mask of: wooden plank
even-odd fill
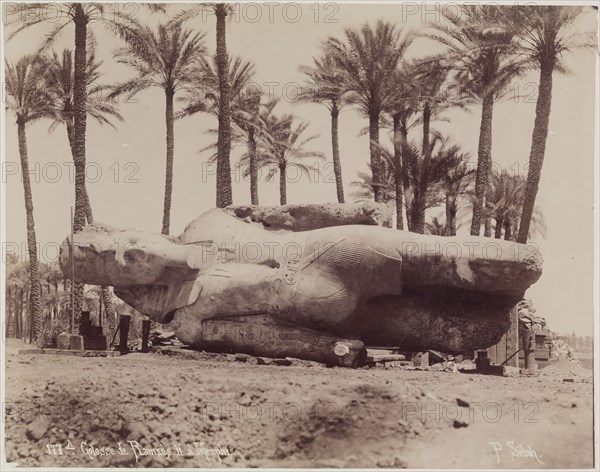
[[[507,333],[505,333],[502,337],[500,341],[497,346],[497,352],[496,363],[498,364],[502,364],[506,361],[507,355]]]
[[[507,356],[510,356],[519,349],[519,331],[518,326],[519,322],[518,318],[518,312],[516,306],[511,309],[511,325],[507,334]],[[506,362],[506,366],[518,367],[518,355],[515,355]]]
[[[126,315],[122,314],[119,319],[119,326],[120,338],[119,351],[123,353],[127,353],[129,349],[128,348],[128,336],[130,324],[130,315]]]
[[[518,313],[515,306],[510,312],[511,323],[508,331],[505,333],[497,344],[487,349],[489,359],[491,364],[505,365],[517,367],[518,363],[518,359],[516,355],[512,358],[510,357],[518,348],[518,342],[519,338],[518,331]]]
[[[495,364],[496,363],[497,353],[497,345],[495,345],[488,348],[488,357],[490,361],[491,364]]]
[[[366,361],[369,362],[386,362],[401,361],[405,360],[405,356],[401,354],[389,354],[387,355],[368,355]]]

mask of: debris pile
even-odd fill
[[[524,299],[517,304],[517,309],[519,317],[519,329],[527,329],[537,331],[546,330],[546,322],[545,318],[535,315],[536,309],[533,305],[532,300]]]
[[[519,316],[519,329],[529,329],[538,332],[542,332],[546,334],[544,345],[539,347],[544,349],[548,349],[550,353],[550,361],[554,362],[565,359],[581,366],[581,362],[575,357],[574,349],[568,343],[566,337],[558,334],[548,328],[545,318],[535,315],[536,310],[531,300],[525,299],[518,303],[517,308]]]
[[[149,344],[153,346],[183,346],[183,343],[178,339],[173,331],[168,331],[156,330],[151,332],[149,336]]]
[[[555,338],[549,340],[550,345],[551,359],[552,361],[556,361],[560,360],[565,359],[577,364],[581,365],[581,363],[575,356],[574,351],[563,336],[556,336]]]

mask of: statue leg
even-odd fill
[[[328,364],[349,367],[357,367],[363,364],[366,358],[366,350],[363,341],[338,337],[279,321],[268,315],[231,316],[222,318],[211,318],[202,320],[192,319],[190,324],[186,322],[185,316],[181,317],[175,314],[174,327],[179,339],[194,347],[213,352],[247,353],[251,355],[277,358],[290,357],[316,361]]]
[[[417,351],[431,349],[449,353],[460,353],[488,347],[497,343],[510,326],[510,309],[518,302],[519,298],[511,295],[491,294],[465,294],[456,289],[449,295],[450,290],[438,288],[431,290],[431,294],[409,292],[402,297],[394,296],[378,297],[368,300],[359,307],[354,323],[359,337],[368,345],[380,345],[399,346],[404,349]]]

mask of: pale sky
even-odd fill
[[[565,58],[571,74],[554,76],[552,111],[546,154],[537,204],[543,211],[548,229],[546,239],[535,239],[544,257],[544,274],[525,296],[534,300],[538,315],[545,317],[554,331],[591,335],[593,327],[593,233],[596,52],[576,52]],[[331,158],[330,124],[328,110],[320,105],[294,103],[296,85],[304,82],[299,66],[311,64],[311,57],[319,54],[320,42],[330,36],[341,36],[343,29],[382,19],[394,22],[398,28],[418,29],[437,18],[431,11],[425,19],[412,6],[343,4],[274,4],[246,4],[227,25],[228,51],[256,64],[255,82],[280,97],[287,92],[279,112],[291,112],[310,123],[309,132],[321,134],[310,146]],[[160,233],[162,219],[165,155],[164,95],[157,88],[138,95],[136,103],[121,103],[120,109],[125,121],[117,124],[117,131],[88,119],[87,148],[89,191],[96,221]],[[42,262],[56,259],[56,248],[69,232],[70,207],[75,203],[70,171],[72,163],[65,130],[60,127],[48,135],[49,122],[42,121],[27,128],[30,166],[39,170],[33,178],[34,214]],[[215,140],[203,132],[217,125],[212,115],[200,114],[176,123],[173,203],[171,213],[171,234],[179,234],[193,218],[215,205],[215,176],[207,174],[206,162],[210,153],[198,154],[198,150]],[[513,88],[523,95],[495,105],[492,154],[495,165],[526,174],[537,93],[538,74],[534,72],[515,82]],[[26,248],[25,215],[20,173],[13,174],[19,162],[16,127],[12,114],[6,117],[2,180],[5,185],[5,241]],[[345,109],[340,118],[340,144],[344,186],[348,201],[357,171],[365,170],[369,157],[367,136],[357,136],[368,123],[355,109]],[[481,108],[475,106],[465,111],[453,110],[445,115],[450,122],[432,124],[476,159]],[[296,180],[292,170],[288,187],[288,203],[336,202],[336,191],[327,165],[318,181]],[[125,66],[113,64],[111,52],[121,44],[100,25],[91,25],[97,37],[97,57],[103,61],[103,81],[110,83],[122,81],[133,74]],[[11,61],[36,50],[53,24],[43,24],[22,32],[5,46],[6,57]],[[204,32],[210,54],[215,52],[215,19],[211,15],[188,22],[188,26]],[[279,204],[277,176],[273,183],[259,182],[260,204],[269,205]],[[238,172],[233,178],[234,204],[250,203],[249,184]],[[415,42],[410,56],[426,55],[436,49],[426,39]],[[577,25],[583,31],[595,31],[597,18],[591,10]],[[56,50],[74,46],[72,25],[55,45]],[[165,15],[145,13],[141,8],[136,14],[141,21],[166,21]],[[390,146],[389,130],[381,130],[381,143]],[[243,150],[232,149],[232,168]],[[184,7],[183,3],[169,7],[175,12]],[[458,232],[468,232],[468,224]]]

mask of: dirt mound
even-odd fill
[[[593,377],[593,371],[584,367],[578,360],[560,359],[560,360],[548,364],[539,370],[542,375],[571,376],[582,377]]]
[[[439,423],[421,417],[412,406],[423,404],[424,393],[419,388],[413,388],[401,393],[395,392],[391,389],[363,384],[353,388],[343,389],[337,396],[327,399],[321,399],[310,407],[311,414],[300,421],[287,424],[274,456],[274,460],[284,460],[288,464],[300,465],[308,461],[315,466],[346,467],[390,467],[399,468],[408,467],[403,457],[403,451],[407,439],[423,433],[425,428],[440,428]],[[350,451],[361,451],[353,455]]]

